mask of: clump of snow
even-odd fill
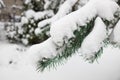
[[[42,32],[40,28],[36,28],[35,30],[35,34],[38,35]]]
[[[76,11],[71,13],[64,17],[58,20],[51,24],[50,32],[52,40],[59,46],[61,46],[65,43],[64,42],[66,38],[66,41],[71,38],[74,37],[73,31],[74,32],[77,28],[78,26],[82,26],[84,25],[90,20],[94,17],[96,16],[96,11],[92,4],[93,3],[89,3],[85,6],[84,6],[80,9]]]
[[[93,4],[90,0],[88,3],[77,11],[76,12],[77,16],[74,15],[75,19],[76,17],[76,24],[77,22],[78,26],[83,26],[87,24],[85,23],[87,23],[94,18],[97,14],[96,8],[94,6],[94,2]]]
[[[54,15],[53,11],[49,10],[41,12],[36,12],[33,16],[34,19],[36,20],[40,19],[44,19],[46,17],[50,17]]]
[[[14,36],[16,33],[16,31],[12,31],[6,36],[12,37],[10,38],[14,38]]]
[[[115,27],[110,36],[110,41],[116,43],[120,44],[120,20],[119,20]]]
[[[35,13],[35,10],[34,12],[31,8],[29,11],[28,9],[25,13],[25,15],[28,19],[33,18],[33,17]]]
[[[57,53],[56,52],[56,48],[51,39],[51,38],[39,44],[34,45],[30,47],[31,48],[27,51],[29,58],[30,56],[30,60],[27,61],[29,61],[35,65],[36,65],[37,61],[41,60],[43,58],[51,58],[51,57],[56,55]]]
[[[18,31],[19,34],[23,34],[23,29],[20,28]]]
[[[57,21],[51,25],[51,27],[50,32],[52,40],[56,43],[54,44],[57,44],[59,46],[63,46],[64,42],[64,39],[68,39],[72,37],[74,37],[73,30],[74,32],[74,29],[76,29],[76,24],[74,23],[74,19],[71,18],[71,16],[67,16]],[[66,26],[70,25],[69,26],[69,27]],[[66,22],[67,20],[67,24]],[[71,28],[75,28],[73,29]],[[68,18],[69,18],[69,19],[68,20]],[[57,27],[56,28],[56,26],[57,26]],[[59,36],[58,37],[58,35],[59,35]]]
[[[119,9],[120,10],[119,4],[118,6],[116,3],[116,2],[108,0],[103,1],[97,0],[96,0],[94,4],[95,7],[97,11],[98,16],[102,17],[103,18],[109,20],[109,21],[114,19],[114,13]],[[106,4],[107,4],[107,5],[106,6]]]
[[[38,27],[41,28],[42,28],[51,23],[51,19],[48,19],[44,20],[38,23]]]
[[[29,42],[28,39],[23,39],[25,38],[21,39],[23,44],[26,45],[28,45]]]
[[[28,23],[28,19],[26,17],[22,17],[21,19],[21,23],[24,24]]]
[[[50,17],[54,15],[53,11],[51,10],[49,10],[41,12],[42,11],[36,12],[34,11],[30,9],[31,10],[27,10],[25,13],[25,15],[27,19],[31,19],[34,18],[35,20],[42,19],[46,17]]]
[[[93,29],[88,36],[84,39],[82,44],[81,47],[81,52],[84,57],[88,60],[92,60],[90,59],[93,58],[95,55],[100,49],[103,45],[103,43],[102,45],[103,41],[107,38],[107,32],[105,24],[103,22],[100,17],[97,17],[95,21],[95,24]]]

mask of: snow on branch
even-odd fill
[[[38,27],[40,28],[44,27],[49,24],[50,24],[55,21],[61,18],[66,15],[72,11],[72,8],[78,0],[66,0],[60,7],[57,13],[56,14],[56,15],[49,19],[44,20],[40,22],[39,21]]]
[[[30,9],[31,10],[27,10],[25,13],[25,17],[28,19],[32,19],[39,20],[46,18],[44,17],[50,17],[54,15],[53,11],[49,10],[44,11],[40,11],[36,12]]]
[[[50,32],[52,40],[57,44],[57,45],[62,46],[66,40],[64,40],[66,36],[67,38],[67,42],[70,38],[74,37],[73,31],[74,32],[77,28],[79,26],[85,26],[86,24],[87,23],[95,17],[98,16],[109,21],[113,20],[114,19],[114,15],[116,11],[117,11],[119,7],[115,2],[111,1],[99,2],[101,1],[91,1],[87,3],[88,4],[84,6],[80,9],[76,11],[71,13],[55,22],[51,25]],[[109,3],[107,6],[106,3]],[[102,6],[105,8],[100,7]]]
[[[108,22],[115,19],[114,15],[120,8],[117,4],[116,2],[109,0],[104,1],[94,0],[90,0],[87,4],[78,10],[71,13],[56,21],[51,24],[50,33],[51,37],[49,39],[42,43],[34,45],[30,48],[28,52],[33,59],[31,60],[35,59],[35,63],[37,63],[38,60],[38,69],[42,71],[46,68],[49,68],[54,67],[57,65],[59,65],[61,60],[65,60],[72,56],[72,55],[76,53],[81,46],[82,44],[82,49],[83,55],[85,52],[85,55],[88,54],[86,58],[91,59],[91,54],[94,55],[98,54],[99,53],[102,46],[102,43],[106,37],[106,27],[103,21],[101,20],[107,20]],[[91,44],[89,44],[90,48],[89,47],[90,51],[92,50],[93,52],[88,53],[85,51],[86,47],[84,47],[89,40],[92,41],[92,40],[94,37],[95,35],[95,38]],[[97,41],[94,43],[94,40]],[[94,57],[93,60],[97,57]],[[46,53],[47,54],[49,55],[46,56]],[[37,57],[37,58],[35,57],[36,55]],[[44,43],[44,48],[43,46]],[[92,47],[90,46],[94,46]],[[41,56],[42,54],[42,58]],[[45,53],[45,56],[44,54]]]
[[[83,57],[85,57],[85,59],[91,61],[89,62],[94,62],[91,60],[95,60],[93,59],[97,57],[95,57],[98,51],[104,46],[103,43],[104,41],[107,37],[107,29],[106,31],[107,27],[106,26],[100,17],[97,17],[95,21],[94,28],[93,29],[89,34],[83,41],[81,47],[81,52]]]

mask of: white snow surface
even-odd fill
[[[44,80],[42,79],[41,79],[41,75],[36,71],[35,67],[27,65],[26,64],[26,57],[25,59],[26,53],[24,52],[24,48],[21,46],[14,44],[10,44],[5,42],[1,42],[0,40],[0,80]],[[9,62],[12,61],[11,63]]]
[[[104,52],[100,59],[98,59],[98,61],[99,63],[94,62],[96,63],[91,64],[84,62],[79,55],[74,56],[70,59],[68,61],[66,64],[61,66],[57,67],[57,70],[53,70],[49,71],[47,70],[44,72],[43,73],[39,72],[36,71],[35,67],[31,66],[34,64],[28,65],[27,65],[23,62],[27,61],[25,57],[24,59],[24,56],[28,56],[29,55],[25,53],[27,52],[21,52],[15,49],[21,46],[13,44],[12,44],[1,42],[0,43],[0,63],[3,63],[0,66],[0,80],[81,80],[79,79],[84,80],[119,80],[120,78],[120,49],[116,48],[111,47],[113,46],[109,46],[109,47],[104,49]],[[8,64],[11,59],[17,63]]]

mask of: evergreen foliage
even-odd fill
[[[16,25],[12,24],[10,25],[6,25],[11,28],[13,29],[11,30],[12,29],[7,29],[7,34],[6,34],[8,39],[9,39],[10,42],[14,43],[18,42],[16,43],[21,43],[25,45],[31,45],[35,44],[40,43],[49,38],[50,36],[49,32],[50,28],[50,24],[43,26],[45,27],[40,28],[38,27],[38,23],[44,20],[51,18],[54,15],[51,15],[52,13],[47,13],[42,17],[44,18],[38,19],[33,18],[35,17],[27,18],[26,12],[30,10],[33,10],[34,13],[38,13],[40,12],[44,14],[45,11],[49,11],[51,12],[53,11],[53,14],[56,14],[58,10],[60,5],[65,1],[63,0],[52,0],[48,2],[50,2],[49,5],[47,5],[46,0],[31,0],[30,2],[26,3],[23,4],[24,8],[23,9],[23,14],[22,12],[21,17],[24,17],[26,19],[27,19],[28,22],[26,23],[22,23],[22,18],[21,19],[20,25]],[[38,34],[36,34],[35,31],[38,28],[42,31]],[[47,6],[45,9],[46,4]],[[40,17],[42,15],[41,13]],[[31,14],[34,15],[36,14]]]
[[[52,66],[52,68],[56,68],[56,66],[60,65],[58,64],[63,64],[64,61],[68,59],[73,55],[76,54],[78,49],[80,48],[83,41],[86,36],[91,32],[94,25],[94,22],[95,18],[88,23],[87,24],[86,26],[82,26],[78,27],[81,29],[79,31],[79,29],[75,31],[74,30],[75,38],[68,40],[70,41],[66,44],[64,44],[64,47],[62,52],[60,52],[62,53],[54,57],[49,59],[43,58],[43,60],[39,61],[38,64],[38,70],[43,71],[44,71],[45,68],[49,68],[49,70]],[[102,52],[103,48],[101,48],[101,51],[100,49],[98,53],[93,59],[92,58],[90,62],[92,62],[97,58],[99,57]]]
[[[49,31],[48,28],[42,31],[41,34],[37,35],[35,33],[36,28],[38,28],[38,23],[43,20],[48,18],[50,17],[46,15],[41,19],[39,19],[35,20],[34,17],[28,19],[26,15],[25,16],[26,11],[31,10],[33,10],[36,14],[36,12],[40,12],[45,11],[44,7],[45,3],[44,0],[31,0],[31,2],[27,4],[24,3],[24,7],[23,9],[24,11],[21,15],[21,17],[25,17],[28,21],[28,22],[23,24],[21,20],[20,25],[21,26],[13,25],[11,26],[14,28],[11,32],[11,29],[10,31],[8,30],[7,34],[7,38],[8,38],[10,42],[17,43],[15,42],[23,43],[25,45],[30,45],[34,44],[39,43],[45,40],[50,36],[48,34],[47,36],[47,31]],[[10,25],[7,26],[11,27]],[[15,34],[12,34],[13,33]]]
[[[86,36],[89,35],[89,34],[92,30],[94,26],[94,22],[96,18],[95,18],[88,23],[87,24],[86,26],[82,26],[78,27],[80,28],[80,30],[78,29],[74,31],[75,38],[70,39],[68,43],[66,45],[65,43],[62,49],[62,52],[58,55],[52,58],[43,58],[42,60],[38,61],[37,67],[38,66],[37,70],[39,71],[43,71],[47,68],[48,69],[52,69],[50,68],[56,69],[57,66],[64,64],[66,60],[67,60],[75,54],[77,54],[78,49],[80,48],[83,41]],[[92,58],[85,61],[89,61],[87,62],[92,63],[96,60],[96,62],[98,58],[102,56],[101,55],[103,52],[103,47],[101,47],[99,51],[92,57],[90,57]],[[116,25],[117,21],[118,23],[119,17],[120,16],[116,16],[116,20],[113,24],[111,21],[105,20],[103,18],[104,23],[108,26],[109,26],[113,25],[112,26]],[[105,47],[109,44],[111,44],[110,42],[109,39],[109,33],[108,36],[104,41],[104,47]],[[114,46],[114,47],[118,47],[120,46],[116,44],[112,44]]]

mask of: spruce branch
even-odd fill
[[[79,30],[74,31],[75,37],[74,39],[69,40],[69,42],[68,43],[64,45],[64,48],[62,52],[60,52],[62,53],[52,58],[40,60],[37,65],[38,65],[38,70],[40,71],[44,71],[45,68],[51,69],[49,68],[54,68],[59,65],[62,64],[64,64],[62,63],[70,58],[68,57],[70,57],[74,54],[75,54],[77,50],[81,47],[81,44],[83,40],[91,31],[94,25],[94,20],[96,19],[91,20],[89,23],[88,22],[86,26],[82,26],[78,28],[80,28],[80,32]]]
[[[42,60],[38,61],[37,67],[38,65],[38,71],[44,71],[47,67],[47,69],[56,68],[56,66],[57,66],[64,63],[64,61],[68,60],[69,58],[75,54],[76,54],[76,51],[80,48],[82,43],[84,39],[92,30],[94,26],[94,22],[96,18],[94,18],[94,19],[89,22],[88,22],[86,26],[82,26],[78,27],[80,28],[80,30],[78,29],[74,31],[75,38],[69,40],[68,43],[64,44],[63,49],[62,47],[62,52],[61,52],[57,55],[55,57],[49,58],[45,59],[47,58],[43,58]],[[103,48],[102,46],[98,52],[96,52],[96,54],[91,58],[90,62],[91,60],[91,64],[92,63],[100,57],[103,52]],[[114,26],[116,22],[116,21],[112,23],[111,21],[107,21],[106,19],[102,21],[104,21],[104,23],[108,26],[110,25]],[[106,42],[108,39],[108,38],[103,42],[106,46],[109,42],[110,41]]]
[[[63,48],[61,53],[58,55],[52,58],[43,58],[42,60],[38,61],[37,68],[38,66],[37,70],[43,72],[46,68],[49,69],[54,68],[55,70],[57,66],[60,65],[64,64],[65,62],[66,61],[72,56],[77,53],[75,52],[79,50],[78,49],[82,46],[81,45],[84,39],[92,30],[94,26],[94,22],[96,18],[95,18],[88,23],[87,24],[86,26],[82,26],[78,27],[80,28],[80,30],[78,29],[74,31],[75,38],[71,39],[70,39],[68,43],[64,45],[64,48]],[[110,42],[109,43],[109,38],[106,38],[103,42],[104,46],[100,48],[101,49],[97,52],[96,53],[91,59],[92,60],[87,60],[91,63],[95,62],[93,61],[97,61],[97,60],[101,55],[103,52],[103,47],[107,46]],[[112,21],[106,21],[105,19],[104,23],[105,21],[105,24],[109,26],[111,22]],[[113,25],[114,25],[117,23],[115,22]]]

